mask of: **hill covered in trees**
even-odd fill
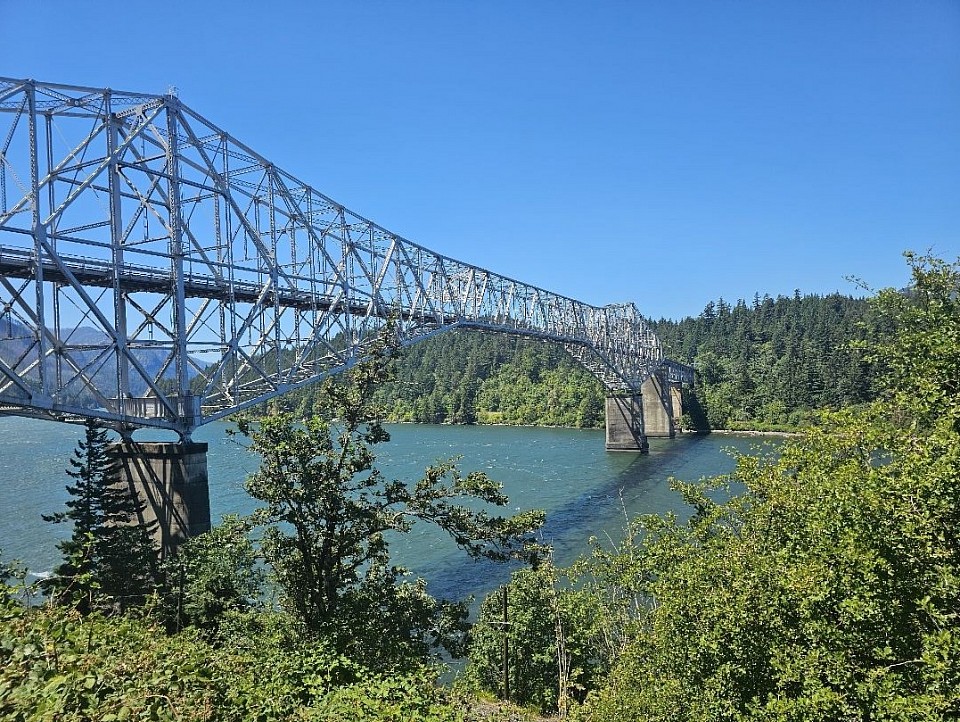
[[[604,418],[603,389],[599,382],[556,345],[499,334],[470,331],[457,331],[438,335],[404,350],[393,363],[395,379],[375,390],[375,401],[387,411],[389,421],[431,423],[534,425],[589,428],[602,426]],[[298,411],[314,409],[317,389],[309,389],[292,398],[291,404]]]
[[[837,409],[871,400],[874,386],[872,372],[855,347],[882,332],[871,316],[868,301],[838,294],[801,296],[799,292],[790,297],[755,296],[750,306],[741,299],[732,305],[721,299],[709,302],[698,317],[674,321],[661,320],[653,324],[669,357],[696,367],[696,388],[690,404],[691,424],[701,428],[779,428],[799,426],[809,419],[811,410]]]
[[[652,323],[669,357],[696,367],[697,387],[687,392],[688,428],[730,428],[751,429],[792,428],[805,422],[813,410],[839,408],[871,399],[871,373],[851,345],[872,335],[876,329],[869,325],[867,301],[837,294],[800,296],[799,292],[792,297],[755,297],[751,305],[741,300],[731,306],[722,299],[709,302],[699,316],[676,321],[662,320]],[[604,392],[600,383],[556,345],[499,334],[463,331],[441,334],[406,349],[394,363],[396,380],[376,390],[376,401],[387,410],[389,420],[426,423],[538,425],[590,428],[604,425]],[[290,401],[299,412],[314,408],[316,390],[307,390]]]

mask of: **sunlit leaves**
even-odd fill
[[[265,504],[253,516],[261,531],[260,548],[283,595],[282,602],[311,633],[331,638],[340,650],[348,650],[352,657],[379,669],[421,663],[434,642],[454,649],[461,643],[465,614],[463,607],[432,599],[422,582],[406,582],[403,571],[390,564],[388,534],[408,532],[416,520],[437,526],[470,555],[494,559],[531,558],[539,552],[534,535],[543,521],[542,512],[524,512],[507,517],[493,513],[484,507],[502,507],[508,502],[499,485],[481,472],[462,474],[453,462],[441,462],[428,467],[419,481],[387,480],[375,466],[374,445],[390,440],[372,396],[375,388],[390,377],[389,361],[394,351],[386,333],[370,359],[355,366],[344,379],[329,382],[320,390],[316,407],[322,411],[303,420],[283,411],[244,421],[238,428],[261,458],[260,468],[246,481],[249,494]]]
[[[864,409],[825,415],[818,427],[787,443],[777,459],[740,458],[733,479],[748,491],[718,505],[695,487],[684,488],[696,511],[689,522],[639,520],[633,531],[632,544],[615,555],[594,558],[599,579],[621,579],[624,569],[634,569],[637,593],[648,603],[636,607],[636,631],[610,680],[584,712],[593,719],[946,719],[960,715],[960,619],[960,442],[957,385],[960,380],[960,314],[956,305],[960,279],[956,265],[913,257],[914,283],[909,293],[884,292],[876,300],[877,324],[891,330],[869,349],[869,357],[885,382],[880,400]]]

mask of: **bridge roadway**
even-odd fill
[[[385,305],[377,294],[369,294],[366,298],[346,300],[341,295],[325,294],[304,288],[315,284],[308,278],[285,277],[290,285],[282,285],[267,279],[262,269],[229,267],[223,264],[211,265],[216,275],[185,270],[181,275],[183,297],[223,301],[231,304],[246,303],[253,307],[265,305],[339,316],[392,318],[417,324],[422,329],[474,328],[529,336],[561,343],[588,368],[591,345],[584,336],[576,336],[568,330],[553,332],[510,318],[509,314],[472,318],[461,313],[439,314],[434,310],[443,306],[441,302],[424,304],[415,311]],[[0,276],[31,281],[41,276],[45,283],[65,285],[73,284],[88,288],[117,289],[126,296],[139,292],[167,298],[175,293],[174,273],[154,266],[115,263],[101,259],[60,254],[37,263],[33,251],[0,246]],[[131,409],[146,409],[150,405],[128,393],[115,397],[124,399],[124,421],[135,427],[137,418],[156,418],[167,412],[159,403],[153,404],[154,413],[134,413]],[[690,382],[688,368],[665,359],[661,367],[671,383]],[[239,270],[249,277],[261,277],[256,282],[236,279]],[[87,343],[88,350],[105,349],[105,344]],[[127,346],[136,347],[135,339],[127,338]],[[69,345],[61,343],[54,354]],[[142,342],[141,349],[151,346]],[[108,406],[111,400],[103,397]]]
[[[348,313],[357,315],[367,313],[374,299],[365,303],[358,301],[348,303],[334,299],[331,295],[321,295],[296,288],[274,287],[265,292],[265,283],[233,280],[228,282],[223,278],[186,271],[183,275],[184,296],[188,298],[218,299],[252,304],[275,300],[280,307],[304,310],[316,310],[338,314]],[[154,267],[125,264],[118,266],[106,260],[58,255],[59,262],[44,260],[41,264],[44,280],[54,283],[69,283],[75,280],[84,286],[107,288],[119,287],[124,293],[145,292],[168,296],[174,292],[172,274]],[[33,253],[24,249],[0,247],[0,275],[30,280],[36,276],[37,271]],[[419,318],[439,326],[456,323],[457,319],[451,315],[437,315],[426,312]],[[413,314],[401,308],[396,314],[402,319],[409,319]],[[380,315],[385,318],[391,315],[392,309],[379,309]],[[263,273],[255,269],[246,269],[251,273]]]

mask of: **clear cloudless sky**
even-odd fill
[[[295,176],[378,224],[439,252],[595,305],[632,300],[651,318],[697,315],[709,300],[801,293],[861,292],[845,278],[854,275],[873,287],[904,286],[909,275],[901,253],[909,248],[953,259],[960,255],[960,0],[580,0],[409,0],[263,1],[0,0],[0,76],[158,93],[175,86],[182,101]]]

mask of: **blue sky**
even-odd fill
[[[559,0],[270,2],[175,0],[158,3],[0,0],[0,76],[159,93],[175,85],[182,101],[292,174],[394,232],[442,253],[596,305],[633,300],[651,318],[697,315],[708,300],[794,293],[859,292],[844,277],[855,275],[874,287],[903,286],[909,276],[901,252],[930,249],[944,258],[960,257],[960,2],[950,0],[585,2]]]

